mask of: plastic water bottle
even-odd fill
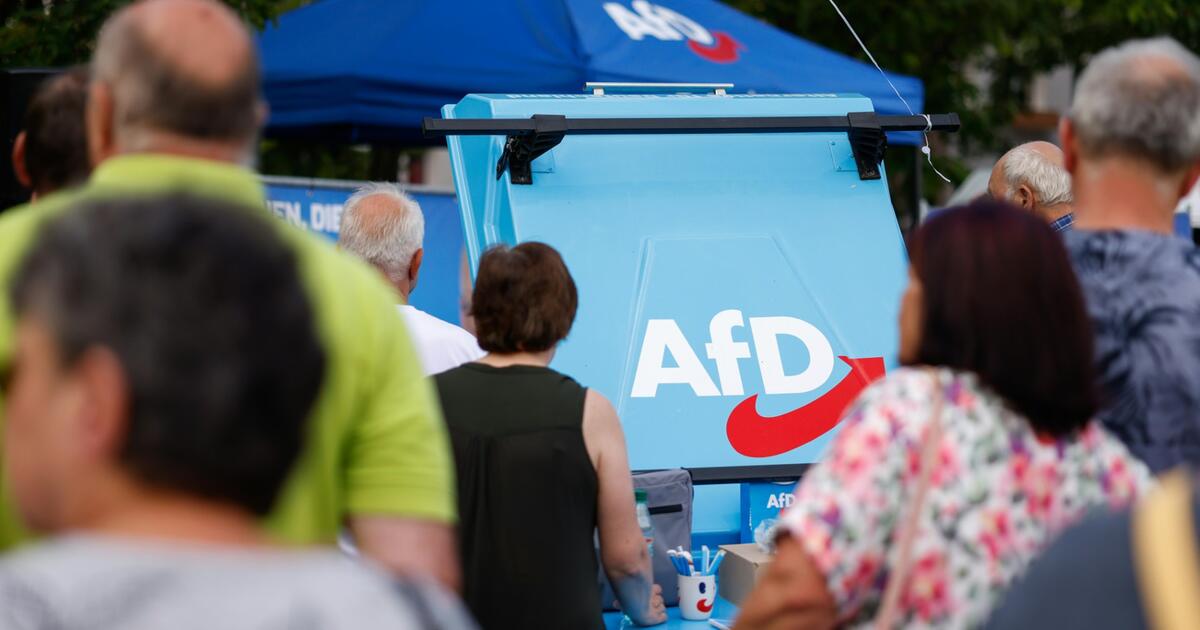
[[[648,554],[653,557],[653,542],[655,538],[655,533],[647,502],[647,492],[643,489],[635,489],[636,513],[638,523],[648,547]]]

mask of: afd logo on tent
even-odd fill
[[[619,28],[634,41],[641,41],[648,35],[663,41],[680,41],[686,39],[688,48],[703,59],[716,63],[729,63],[736,62],[744,46],[727,33],[719,31],[711,31],[693,20],[671,9],[642,0],[634,0],[629,7],[617,2],[607,2],[602,6]]]

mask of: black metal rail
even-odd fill
[[[530,162],[557,145],[567,135],[678,134],[847,132],[861,179],[878,179],[880,163],[886,150],[886,133],[890,131],[956,131],[961,127],[957,114],[911,115],[879,115],[872,112],[853,112],[843,116],[635,118],[570,118],[560,115],[534,115],[527,119],[449,119],[425,118],[421,129],[426,137],[443,137],[453,135],[503,135],[507,137],[505,150],[497,165],[497,179],[508,169],[513,184],[532,184]]]

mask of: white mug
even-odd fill
[[[716,575],[678,575],[679,606],[680,616],[686,620],[706,620],[710,618],[717,596]]]

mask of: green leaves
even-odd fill
[[[0,0],[0,67],[50,67],[67,66],[86,62],[90,57],[97,33],[107,16],[131,0],[54,0],[46,7],[41,0]],[[309,0],[223,0],[259,30],[284,11],[305,4]]]
[[[1001,148],[998,133],[1026,108],[1031,83],[1035,75],[1063,64],[1081,67],[1091,54],[1126,39],[1164,34],[1174,37],[1193,50],[1200,50],[1200,3],[1193,0],[912,0],[884,3],[873,0],[838,0],[842,9],[884,68],[920,77],[926,83],[926,112],[958,112],[963,120],[962,132],[949,140],[966,152]],[[728,4],[805,38],[860,59],[866,59],[827,0],[724,0]]]

